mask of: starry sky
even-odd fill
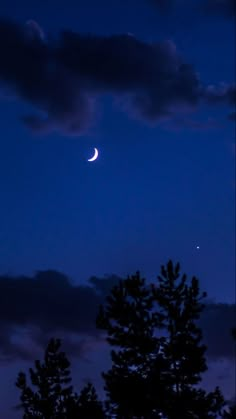
[[[231,303],[235,301],[235,268],[234,247],[235,217],[235,43],[235,1],[201,0],[184,1],[138,0],[39,0],[2,0],[0,8],[0,195],[0,275],[31,275],[38,270],[54,269],[66,274],[78,285],[83,284],[93,275],[100,277],[107,274],[126,275],[138,270],[150,278],[155,277],[161,264],[170,258],[181,263],[185,271],[198,276],[209,298],[217,302]],[[100,155],[94,163],[87,163],[96,146]]]

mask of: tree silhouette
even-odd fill
[[[224,417],[224,419],[236,419],[236,401],[235,398],[233,403],[229,408],[228,412],[225,412]],[[235,345],[236,343],[236,329],[235,327],[232,331],[232,335],[235,341]],[[236,355],[236,352],[235,353]]]
[[[103,408],[101,402],[98,401],[98,399],[95,388],[94,387],[91,383],[88,383],[82,390],[78,399],[78,417],[84,419],[101,419],[105,418]]]
[[[59,339],[50,339],[44,355],[44,362],[35,361],[35,368],[29,368],[30,379],[33,389],[27,384],[27,379],[25,373],[21,372],[19,373],[16,385],[21,391],[20,399],[22,404],[20,406],[24,413],[23,419],[32,419],[36,418],[51,419],[86,419],[90,417],[90,413],[93,412],[93,417],[99,419],[104,418],[103,410],[101,404],[98,402],[96,392],[91,383],[82,390],[79,397],[73,390],[72,384],[71,386],[70,363],[64,352],[60,351],[61,343]]]
[[[236,404],[234,403],[231,407],[230,405],[229,411],[224,413],[224,419],[236,419]]]
[[[198,281],[194,276],[188,285],[186,275],[180,276],[180,266],[169,261],[165,268],[163,265],[156,284],[149,285],[138,273],[128,278],[112,289],[111,294],[107,298],[105,307],[100,307],[97,319],[97,327],[107,332],[107,341],[115,348],[111,351],[112,367],[108,372],[103,374],[105,381],[105,388],[108,400],[106,404],[109,415],[119,418],[141,418],[196,419],[215,419],[222,411],[224,404],[223,398],[218,388],[213,392],[207,393],[199,387],[202,373],[207,370],[205,355],[206,348],[202,343],[202,334],[197,322],[204,307],[202,301],[207,294],[200,292]]]
[[[155,408],[151,398],[151,386],[148,384],[147,377],[150,377],[151,367],[151,361],[154,359],[161,361],[161,364],[163,360],[157,356],[159,344],[158,338],[153,335],[155,325],[158,319],[152,312],[153,305],[151,296],[143,278],[137,273],[136,275],[129,277],[124,281],[120,281],[118,286],[114,287],[107,299],[107,304],[105,308],[101,306],[97,321],[97,326],[108,331],[107,342],[115,347],[120,347],[119,351],[111,350],[111,356],[113,363],[112,368],[107,374],[103,374],[105,381],[105,389],[108,395],[107,408],[110,415],[115,414],[118,418],[151,417]],[[153,385],[161,392],[163,385],[160,374],[152,377]],[[160,365],[163,369],[164,365]]]

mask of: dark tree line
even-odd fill
[[[112,366],[108,372],[102,374],[105,382],[106,399],[104,403],[100,402],[93,386],[90,382],[78,395],[71,384],[70,364],[64,352],[60,351],[60,341],[51,339],[46,350],[43,363],[36,361],[34,369],[29,370],[31,388],[27,383],[26,375],[20,372],[16,384],[21,393],[21,407],[24,413],[23,419],[39,418],[48,419],[103,419],[107,418],[128,419],[216,419],[220,417],[231,419],[236,417],[234,407],[229,411],[225,411],[225,401],[218,386],[210,393],[201,388],[202,375],[207,369],[205,354],[206,348],[202,342],[202,333],[198,325],[198,320],[204,308],[204,299],[207,294],[200,291],[199,282],[194,276],[189,282],[186,275],[180,275],[180,264],[174,265],[170,260],[167,265],[163,266],[155,284],[150,284],[138,273],[121,281],[113,288],[104,305],[100,307],[97,319],[97,327],[105,332],[108,343],[111,347]]]

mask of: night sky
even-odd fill
[[[0,194],[0,275],[32,275],[38,270],[54,269],[68,275],[78,286],[94,275],[100,277],[106,274],[128,275],[138,269],[151,280],[159,271],[160,264],[171,258],[178,262],[189,275],[196,274],[209,298],[217,302],[235,303],[235,260],[234,256],[235,210],[235,1],[199,0],[186,1],[124,0],[33,0],[0,0]],[[94,146],[99,150],[99,159],[90,163],[86,160],[93,155]]]

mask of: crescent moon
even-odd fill
[[[96,160],[98,156],[98,152],[97,148],[94,148],[94,154],[92,158],[88,159],[88,162],[91,162]]]

